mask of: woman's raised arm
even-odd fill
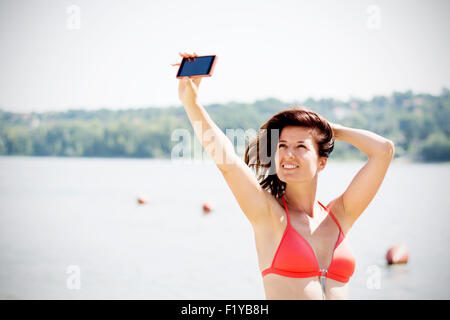
[[[378,190],[384,178],[394,154],[394,146],[393,142],[370,131],[345,127],[340,125],[330,123],[336,140],[341,140],[350,144],[356,147],[368,157],[368,161],[355,176],[343,194],[334,200],[335,205],[342,208],[342,215],[338,217],[346,228],[348,230],[366,208],[374,197]]]
[[[252,224],[269,215],[269,210],[268,193],[262,189],[252,171],[239,156],[235,153],[233,145],[228,138],[210,117],[204,108],[197,100],[199,87],[201,78],[193,78],[185,77],[179,81],[179,98],[183,104],[191,124],[197,137],[202,145],[221,172],[240,206]],[[180,54],[183,57],[195,57],[197,54]]]

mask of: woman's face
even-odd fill
[[[318,157],[318,149],[315,141],[312,135],[312,130],[313,129],[295,126],[286,126],[281,132],[275,156],[276,171],[279,179],[284,182],[309,182],[316,176],[318,172],[324,168],[327,160],[327,157]]]

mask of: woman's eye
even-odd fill
[[[286,145],[285,144],[281,144],[280,143],[279,148],[286,147]],[[307,147],[304,145],[299,145],[296,147],[300,148],[302,147],[305,148]]]

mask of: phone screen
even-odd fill
[[[183,59],[177,75],[177,77],[189,76],[204,75],[209,75],[214,62],[216,56],[203,56],[199,57],[194,57],[192,61],[188,61],[188,59],[184,58]]]

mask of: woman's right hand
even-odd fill
[[[185,105],[188,104],[193,104],[197,103],[198,92],[200,83],[201,81],[201,77],[189,78],[191,77],[185,77],[182,79],[180,79],[179,84],[178,93],[180,101]],[[184,58],[193,58],[199,56],[195,52],[192,54],[179,52],[180,56]],[[171,66],[180,66],[180,63],[176,63]]]

